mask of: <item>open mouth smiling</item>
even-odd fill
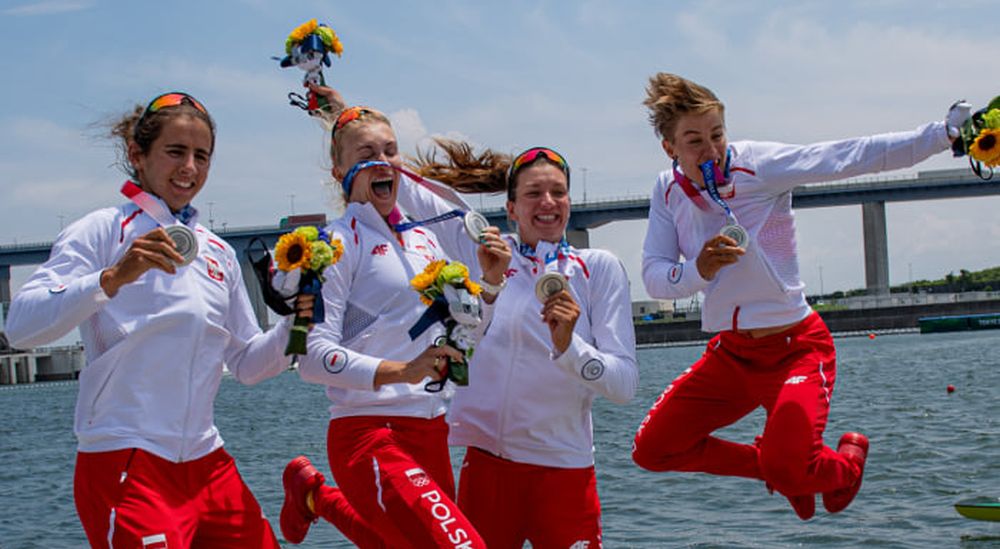
[[[371,190],[374,195],[379,198],[387,198],[391,195],[393,182],[392,178],[376,180],[371,182]]]

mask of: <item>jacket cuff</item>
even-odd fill
[[[585,381],[595,381],[603,375],[606,366],[596,350],[581,337],[574,333],[570,344],[562,354],[557,355],[555,350],[550,351],[550,357],[555,363],[559,367],[576,378]]]

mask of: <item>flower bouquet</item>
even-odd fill
[[[331,28],[313,19],[295,28],[285,40],[285,58],[275,57],[283,68],[295,66],[306,72],[302,84],[326,85],[322,72],[322,66],[331,66],[329,52],[341,57],[343,47],[338,37]],[[305,99],[295,92],[287,94],[291,104],[299,107],[313,115],[319,115],[330,109],[325,97],[319,97],[310,91]]]
[[[960,135],[953,145],[955,156],[969,155],[970,164],[974,173],[983,179],[990,179],[993,174],[993,168],[1000,166],[1000,96],[996,96],[986,107],[975,112],[960,129]],[[984,173],[982,167],[984,163],[989,169]]]
[[[278,269],[271,283],[275,290],[285,298],[291,298],[301,294],[316,295],[311,317],[296,316],[285,351],[285,355],[306,354],[306,340],[310,324],[323,323],[325,316],[321,287],[324,281],[323,272],[327,267],[338,262],[344,251],[343,243],[338,239],[331,240],[329,235],[323,230],[310,226],[303,226],[281,236],[275,248],[275,257]]]
[[[423,272],[416,275],[410,282],[412,288],[419,293],[421,302],[428,306],[428,310],[409,331],[410,339],[415,339],[435,322],[441,322],[445,327],[447,333],[436,341],[437,346],[447,344],[464,353],[464,361],[448,360],[447,378],[461,386],[468,385],[468,362],[473,354],[476,336],[475,332],[481,320],[479,296],[482,290],[480,286],[470,280],[467,266],[459,262],[448,262],[444,260],[437,260],[427,265]],[[429,383],[425,388],[430,391],[437,391],[443,388],[444,380]]]

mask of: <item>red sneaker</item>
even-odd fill
[[[809,494],[811,495],[786,496],[797,515],[802,520],[807,520],[813,517],[815,513],[815,494]]]
[[[304,456],[299,456],[290,461],[283,472],[283,484],[285,495],[284,501],[280,514],[280,528],[283,536],[288,542],[297,544],[303,541],[311,524],[318,519],[317,515],[310,511],[305,500],[308,494],[323,484],[325,480],[322,474],[313,466],[308,458]]]
[[[862,482],[863,473],[869,447],[869,440],[865,435],[853,432],[843,434],[838,444],[838,452],[858,467],[858,475],[856,481],[850,486],[829,492],[823,493],[823,505],[829,513],[836,513],[842,511],[852,502],[859,490]]]

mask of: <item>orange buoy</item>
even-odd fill
[[[869,333],[868,337],[872,340],[876,338],[876,334],[874,333]]]
[[[955,392],[956,389],[954,385],[950,384],[948,384],[946,389],[949,394]]]

